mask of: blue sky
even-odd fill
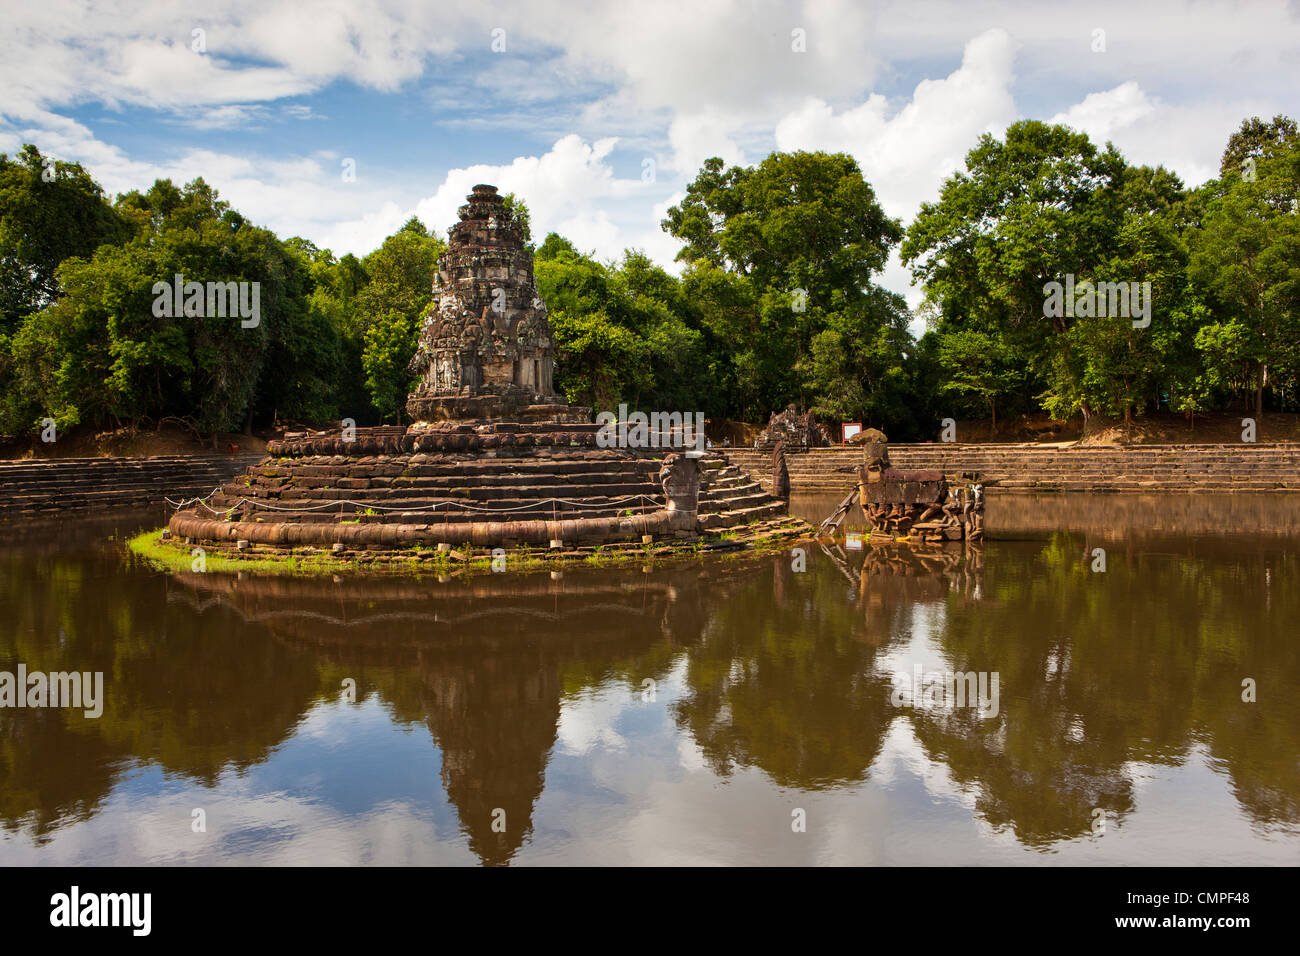
[[[1068,123],[1102,141],[1112,140],[1131,161],[1167,165],[1193,185],[1215,174],[1225,139],[1247,115],[1300,114],[1300,4],[1283,0],[1090,4],[773,2],[728,0],[577,6],[557,2],[427,4],[358,0],[111,4],[53,0],[34,5],[3,0],[9,28],[0,45],[0,151],[33,141],[47,154],[84,163],[111,193],[147,186],[160,175],[182,182],[201,175],[248,217],[284,236],[299,234],[337,252],[367,253],[414,213],[438,229],[450,225],[469,185],[487,181],[524,196],[539,234],[553,229],[607,258],[635,246],[669,266],[678,246],[658,225],[708,155],[753,164],[774,148],[846,150],[855,156],[888,212],[907,221],[957,168],[979,135],[1025,117]],[[881,280],[916,304],[919,295],[895,260]],[[355,181],[341,175],[346,160],[355,160]]]

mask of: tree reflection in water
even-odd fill
[[[596,687],[639,696],[647,679],[683,684],[661,703],[720,779],[753,768],[784,789],[832,791],[869,784],[887,738],[902,732],[972,798],[975,813],[1025,846],[1046,848],[1088,834],[1098,806],[1121,828],[1136,810],[1132,765],[1179,765],[1202,747],[1255,827],[1294,832],[1300,821],[1300,704],[1287,692],[1300,679],[1300,654],[1287,629],[1300,610],[1300,557],[1293,553],[1197,544],[1155,549],[1110,540],[1107,572],[1095,575],[1084,557],[1101,537],[1057,534],[1046,541],[916,553],[897,546],[852,552],[808,544],[807,572],[799,573],[787,554],[661,570],[572,570],[562,575],[480,575],[452,580],[165,575],[137,566],[111,546],[85,551],[18,547],[0,551],[0,670],[103,670],[109,688],[103,717],[95,722],[55,710],[0,710],[0,825],[38,840],[97,813],[129,767],[148,764],[212,787],[223,772],[268,761],[311,711],[335,703],[344,677],[385,706],[395,726],[426,726],[442,759],[441,786],[454,806],[469,849],[485,864],[510,862],[529,841],[564,706]],[[908,650],[921,618],[946,668],[1000,673],[1000,714],[983,720],[970,710],[927,710],[892,706],[891,663]],[[1256,679],[1260,703],[1241,702],[1241,681]],[[498,808],[509,821],[503,834],[491,827]]]

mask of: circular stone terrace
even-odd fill
[[[162,536],[171,545],[199,546],[245,557],[291,554],[424,558],[455,548],[459,558],[500,548],[581,554],[600,548],[640,555],[683,547],[718,546],[725,535],[728,548],[809,535],[809,525],[788,515],[785,500],[764,493],[757,482],[719,453],[655,449],[601,448],[595,423],[476,422],[294,433],[268,445],[268,456],[205,498],[180,502]]]

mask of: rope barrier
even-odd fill
[[[198,497],[176,501],[164,496],[164,502],[178,509],[195,503],[204,504],[215,495],[221,493],[221,487],[217,486],[209,495],[202,497]]]

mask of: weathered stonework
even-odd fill
[[[689,512],[693,517],[697,510],[701,477],[697,460],[701,457],[698,453],[671,453],[665,457],[658,475],[661,488],[666,499],[668,512]]]
[[[784,442],[778,442],[772,451],[772,469],[771,492],[774,496],[788,501],[790,494],[790,480],[788,467],[786,459]]]
[[[553,389],[554,341],[545,302],[539,297],[534,278],[532,253],[526,248],[522,229],[492,185],[477,185],[459,211],[460,220],[450,231],[450,247],[440,258],[431,304],[423,320],[418,349],[410,367],[421,379],[406,405],[409,416],[417,422],[477,419],[509,419],[527,421],[590,421],[590,409],[572,408]]]
[[[554,342],[545,304],[536,292],[532,255],[524,245],[522,231],[492,186],[479,185],[467,199],[440,265],[412,368],[421,378],[406,407],[415,424],[297,432],[268,443],[268,457],[206,498],[178,509],[168,524],[174,539],[242,556],[306,550],[344,557],[455,548],[538,547],[559,553],[576,548],[690,543],[724,529],[744,526],[755,540],[777,540],[810,529],[722,456],[603,446],[589,408],[570,407],[553,391]]]
[[[864,462],[858,470],[858,486],[820,526],[821,533],[834,533],[856,499],[868,521],[872,533],[888,536],[913,537],[928,543],[965,540],[980,542],[983,538],[984,495],[977,475],[970,476],[970,483],[951,487],[945,473],[935,470],[904,470],[893,467],[889,457],[887,438],[874,428],[864,448]]]
[[[936,470],[904,470],[893,467],[889,459],[887,441],[883,433],[877,432],[879,439],[866,442],[864,463],[859,472],[858,496],[860,504],[873,532],[906,536],[915,534],[927,541],[954,540],[983,540],[983,490],[980,484],[951,488],[944,473]]]
[[[811,410],[802,414],[798,413],[793,404],[780,413],[773,412],[767,427],[756,442],[755,447],[765,452],[772,450],[779,443],[784,445],[789,450],[804,450],[814,447],[823,447],[830,444],[830,437],[822,427],[817,423]]]

